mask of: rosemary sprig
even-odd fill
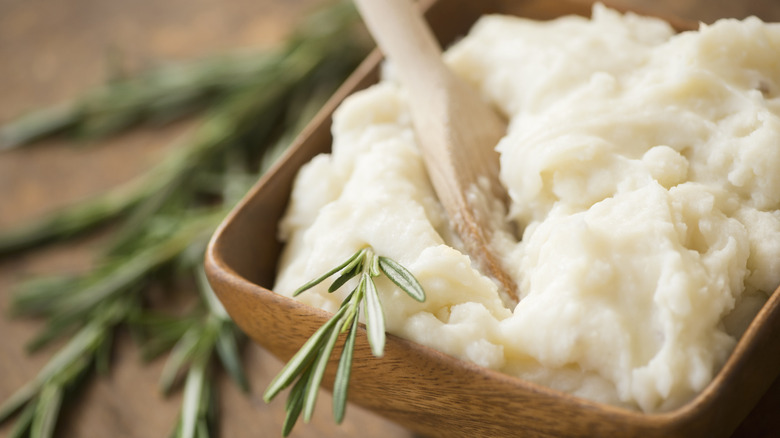
[[[120,216],[129,217],[136,228],[172,199],[184,193],[191,199],[193,195],[190,184],[198,178],[197,173],[212,169],[224,154],[238,151],[243,154],[245,163],[256,163],[262,155],[260,145],[273,145],[279,136],[278,126],[287,124],[298,129],[300,117],[286,118],[285,109],[300,100],[300,96],[309,96],[317,100],[322,99],[322,88],[332,92],[354,68],[367,51],[362,39],[356,38],[352,30],[358,21],[354,9],[347,3],[338,3],[312,16],[282,49],[269,55],[271,59],[252,79],[225,96],[210,109],[203,123],[165,160],[136,179],[96,197],[27,222],[14,229],[0,231],[0,255],[18,251],[52,240],[69,237]],[[118,245],[133,239],[132,232],[126,232]]]
[[[254,85],[259,78],[273,75],[288,54],[289,47],[284,50],[257,53],[248,51],[221,54],[203,59],[160,66],[131,77],[120,75],[105,85],[89,92],[74,101],[31,112],[0,128],[0,150],[14,148],[54,134],[65,133],[84,139],[98,138],[121,131],[145,121],[160,123],[172,121],[209,107],[232,95],[243,93],[245,89]],[[311,37],[304,33],[293,37],[301,40]]]
[[[11,149],[55,133],[68,132],[82,138],[97,138],[120,131],[142,121],[152,121],[163,122],[177,119],[214,102],[248,83],[277,60],[267,54],[247,53],[234,53],[178,64],[165,65],[130,78],[118,78],[101,87],[86,94],[75,101],[33,112],[22,117],[0,129],[0,149]]]
[[[0,407],[0,423],[17,413],[13,436],[48,436],[55,430],[60,408],[93,367],[103,371],[110,367],[111,338],[118,329],[129,327],[141,342],[146,358],[169,352],[159,387],[165,392],[173,391],[184,378],[182,410],[172,436],[211,436],[217,419],[212,375],[218,363],[242,389],[249,387],[240,364],[241,335],[199,274],[207,241],[225,214],[269,166],[308,119],[368,52],[368,40],[355,33],[358,17],[348,1],[329,6],[306,21],[282,48],[234,63],[209,60],[117,82],[78,101],[43,112],[2,128],[2,135],[14,145],[64,131],[80,134],[104,134],[142,120],[179,116],[180,110],[207,109],[201,124],[158,165],[131,182],[106,193],[9,230],[0,230],[0,256],[50,241],[69,237],[114,220],[113,237],[93,270],[80,275],[37,278],[18,286],[11,303],[16,316],[38,316],[47,320],[44,329],[31,343],[33,349],[59,337],[67,337],[66,346],[47,363],[36,378],[24,385]],[[198,304],[185,316],[166,316],[146,306],[146,294],[152,285],[168,286],[171,277],[199,284]]]
[[[411,297],[420,302],[425,301],[425,294],[420,284],[408,270],[390,258],[376,255],[371,247],[365,247],[354,254],[338,266],[302,286],[294,292],[295,296],[317,285],[335,274],[339,274],[327,290],[331,293],[357,278],[357,284],[344,300],[335,314],[307,340],[297,353],[293,356],[269,385],[264,394],[264,401],[269,402],[284,389],[295,382],[285,404],[287,413],[282,432],[283,436],[288,436],[301,414],[305,423],[310,420],[328,361],[341,333],[347,333],[343,346],[333,386],[333,412],[335,421],[340,424],[345,414],[357,328],[362,305],[365,317],[368,342],[375,357],[383,357],[385,341],[385,322],[383,309],[374,280],[381,272]]]
[[[86,275],[77,279],[67,279],[63,281],[37,282],[24,286],[12,297],[11,310],[14,314],[44,316],[48,318],[46,327],[32,342],[30,346],[33,350],[60,336],[70,333],[72,328],[91,316],[94,309],[103,301],[117,295],[136,291],[153,272],[180,255],[192,245],[201,246],[209,237],[226,213],[220,209],[207,214],[197,215],[184,222],[178,222],[179,227],[166,237],[109,262]],[[67,283],[72,287],[66,288]]]

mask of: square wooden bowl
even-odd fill
[[[361,325],[355,352],[349,400],[425,436],[460,437],[513,436],[536,437],[727,437],[750,411],[780,371],[780,292],[776,291],[739,342],[729,360],[708,387],[689,403],[674,411],[656,414],[645,414],[582,399],[463,361],[392,335],[388,336],[384,358],[377,359],[372,356]],[[316,117],[283,158],[254,188],[226,219],[215,234],[207,250],[206,267],[209,280],[231,317],[252,339],[283,360],[288,360],[311,334],[330,317],[328,313],[271,292],[282,244],[277,239],[277,225],[286,207],[294,177],[301,166],[317,154],[330,151],[331,140],[330,129],[332,111],[346,96],[377,82],[381,55],[375,50]],[[428,21],[444,46],[467,32],[477,18],[486,13],[503,13],[543,20],[569,14],[590,15],[591,5],[583,2],[540,0],[440,0],[426,3]],[[325,378],[325,387],[330,387],[335,370],[336,352]],[[679,30],[690,26],[684,22],[666,19]]]

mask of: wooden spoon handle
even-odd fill
[[[441,83],[440,78],[452,74],[442,60],[442,50],[427,24],[423,20],[422,16],[410,0],[355,0],[355,3],[378,45],[388,59],[392,59],[402,83],[414,93],[416,87],[427,87],[433,83]]]
[[[396,72],[408,95],[412,120],[432,184],[466,250],[482,271],[496,280],[502,298],[509,308],[517,303],[516,286],[511,277],[507,274],[490,246],[494,233],[506,227],[491,220],[494,215],[492,200],[506,201],[507,195],[498,178],[499,161],[495,146],[506,131],[506,124],[473,89],[453,73],[443,61],[441,49],[429,27],[410,0],[355,0],[362,17],[385,56],[393,62]]]

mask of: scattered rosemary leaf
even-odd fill
[[[305,422],[309,422],[313,413],[319,391],[319,387],[322,381],[328,362],[330,356],[337,342],[340,332],[334,327],[330,332],[326,341],[318,352],[315,361],[312,366],[311,375],[307,382],[307,387],[304,396],[304,408],[303,417]]]
[[[273,399],[276,395],[289,385],[304,371],[313,363],[322,344],[334,326],[336,326],[339,319],[346,311],[346,307],[342,306],[333,317],[315,332],[299,350],[287,363],[280,373],[275,377],[269,385],[264,394],[264,400],[268,402]]]
[[[411,297],[420,302],[425,300],[424,290],[415,277],[404,267],[388,257],[378,256],[378,264],[379,268],[386,276]]]
[[[9,434],[9,438],[19,438],[23,437],[29,428],[33,420],[35,413],[36,409],[36,405],[33,403],[28,403],[21,413],[18,414],[18,417],[12,429]]]
[[[334,381],[333,392],[333,412],[336,423],[339,424],[343,421],[345,415],[350,376],[358,323],[358,318],[352,318],[351,327],[347,329],[348,335],[343,347],[336,374]]]
[[[313,279],[297,289],[292,296],[296,296],[305,291],[315,286],[339,271],[343,270],[350,271],[351,267],[357,264],[363,255],[362,250],[355,253],[341,264],[317,278]]]
[[[303,409],[304,397],[305,391],[309,381],[309,374],[307,370],[296,383],[290,392],[286,404],[286,414],[282,429],[282,435],[286,437],[289,435],[298,419]]]
[[[365,294],[365,298],[364,302],[366,326],[367,334],[372,351],[372,354],[376,357],[381,357],[384,351],[385,335],[385,324],[382,306],[374,283],[370,278],[368,273],[364,273],[362,281],[364,282]]]
[[[188,374],[184,391],[181,413],[181,438],[194,438],[199,425],[198,417],[201,412],[201,400],[204,399],[203,394],[207,389],[208,384],[207,379],[207,362],[210,356],[204,355],[193,363]]]

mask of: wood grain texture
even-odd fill
[[[321,0],[175,0],[163,1],[141,0],[0,0],[0,122],[42,105],[58,103],[100,83],[106,78],[107,58],[110,53],[121,53],[121,62],[130,72],[169,59],[184,59],[233,48],[270,46],[284,36],[298,16]],[[0,154],[0,227],[8,227],[125,181],[155,162],[192,124],[186,123],[142,130],[109,141],[77,147],[62,141],[48,141],[32,148]],[[144,437],[167,436],[178,410],[178,396],[166,400],[157,393],[156,384],[162,365],[160,361],[142,366],[135,348],[121,336],[115,358],[116,369],[107,377],[95,380],[66,411],[62,437]],[[40,325],[39,321],[7,318],[8,301],[13,285],[26,276],[40,273],[77,272],[87,268],[104,238],[100,233],[65,244],[59,244],[0,260],[0,382],[0,399],[4,399],[43,366],[53,348],[31,356],[24,352],[24,343],[32,338]],[[283,397],[268,406],[259,398],[265,386],[281,367],[281,362],[258,346],[249,346],[246,361],[253,393],[247,398],[221,377],[223,423],[221,427],[223,437],[254,437],[277,436],[283,420]],[[413,433],[355,406],[349,406],[345,424],[336,427],[331,420],[329,395],[325,391],[311,424],[296,426],[293,437],[347,437],[410,438]],[[628,0],[621,2],[653,11],[666,11],[709,22],[718,17],[756,14],[768,20],[780,20],[780,4],[774,0],[684,0]],[[780,403],[780,379],[736,433],[741,437],[778,436],[777,407]],[[6,436],[10,426],[2,425],[0,436]],[[170,292],[161,290],[162,300]]]

